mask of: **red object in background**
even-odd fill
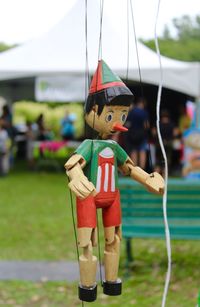
[[[46,150],[48,150],[52,152],[56,152],[57,151],[61,148],[66,145],[67,142],[65,141],[43,141],[45,142],[41,142],[39,146],[40,152],[42,152],[42,153]]]

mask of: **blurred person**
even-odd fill
[[[139,98],[136,102],[136,104],[132,106],[128,116],[127,119],[126,125],[129,130],[128,131],[126,135],[126,148],[132,160],[133,160],[135,164],[139,166],[143,169],[145,169],[146,165],[147,155],[147,131],[149,128],[149,118],[148,113],[145,108],[146,104],[146,102],[144,98]]]
[[[33,156],[34,146],[35,135],[34,131],[32,127],[32,123],[29,121],[27,121],[26,124],[26,156],[28,163],[29,168],[32,169],[34,165],[34,160]]]
[[[173,170],[172,169],[171,167],[172,165],[172,158],[173,142],[175,138],[177,138],[179,131],[175,126],[172,120],[171,119],[169,112],[167,110],[163,110],[161,111],[160,120],[160,130],[163,142],[167,157],[167,159],[169,167],[169,171]],[[156,163],[155,170],[163,175],[164,169],[163,170],[164,165],[163,158],[157,135],[157,129],[153,127],[152,132],[153,137],[154,135],[156,150]]]
[[[181,133],[183,134],[184,131],[188,129],[189,129],[189,128],[191,124],[191,119],[189,115],[187,114],[186,107],[182,105],[181,104],[180,111],[180,115],[178,125]]]
[[[37,128],[37,140],[42,141],[46,139],[45,136],[44,118],[44,115],[41,113],[36,120]]]
[[[175,126],[173,131],[172,150],[171,167],[171,171],[173,174],[174,175],[181,175],[182,162],[183,158],[183,147],[184,147],[183,143],[182,134],[179,127]]]
[[[12,115],[8,106],[6,105],[4,105],[2,109],[2,114],[0,118],[2,120],[2,124],[3,128],[7,131],[11,139],[13,138],[12,120]]]
[[[9,171],[10,167],[9,158],[9,150],[11,145],[11,141],[8,134],[7,130],[4,127],[4,122],[1,118],[0,121],[0,175],[2,176],[6,175]]]
[[[180,137],[175,140],[174,143],[175,146],[173,147],[177,146],[176,147],[175,149],[177,153],[177,157],[179,154],[179,159],[182,163],[183,162],[184,154],[184,145],[183,136],[184,132],[190,128],[192,121],[192,119],[190,115],[190,110],[188,113],[187,103],[185,107],[185,105],[181,105],[180,110],[180,115],[178,123],[179,133],[180,131],[179,135]],[[177,147],[177,150],[176,149]]]
[[[76,119],[76,115],[72,113],[70,115],[67,111],[65,116],[61,121],[61,135],[63,140],[74,140],[75,138],[75,128],[74,123]]]
[[[2,109],[2,114],[0,118],[2,121],[2,127],[7,131],[9,138],[11,142],[10,144],[9,157],[9,164],[11,167],[14,163],[14,154],[15,138],[17,134],[18,131],[17,130],[13,125],[12,122],[12,114],[8,106],[9,105],[4,105]]]
[[[41,113],[36,120],[36,124],[37,128],[36,129],[37,131],[36,136],[37,134],[36,138],[38,141],[42,141],[51,140],[53,139],[53,132],[49,129],[45,127],[44,116],[44,115],[45,114]]]
[[[14,144],[14,140],[17,134],[17,130],[15,126],[13,125],[12,120],[12,114],[8,106],[9,105],[4,105],[2,109],[2,114],[0,118],[2,120],[2,124],[4,128],[7,132],[12,142],[12,146]]]
[[[182,171],[182,175],[184,176],[188,176],[191,178],[200,178],[200,130],[196,128],[195,129],[191,129],[187,131],[187,132],[184,136],[184,146],[185,144],[184,151],[184,159],[183,161],[184,163]]]

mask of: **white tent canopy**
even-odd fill
[[[86,51],[85,28],[85,1],[81,0],[77,0],[76,4],[68,13],[63,20],[59,23],[51,30],[40,38],[0,54],[0,80],[4,80],[28,77],[39,77],[36,83],[46,80],[59,83],[59,77],[64,85],[69,100],[77,100],[84,99],[85,95],[85,73]],[[163,72],[163,85],[168,88],[176,90],[195,97],[200,96],[200,68],[198,63],[190,63],[173,60],[165,57],[161,57]],[[107,63],[113,71],[117,73],[121,78],[126,78],[127,60],[127,29],[122,29],[120,33],[113,28],[106,14],[106,1],[104,7],[102,38],[102,57]],[[99,1],[95,0],[90,0],[88,3],[88,45],[89,70],[92,74],[97,67],[99,43],[100,17]],[[157,55],[147,47],[137,42],[142,81],[148,83],[157,85],[160,79],[159,62]],[[129,79],[139,81],[139,73],[136,49],[133,31],[130,31],[129,54]]]

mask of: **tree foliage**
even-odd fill
[[[161,54],[175,59],[186,61],[200,61],[200,14],[193,18],[187,15],[185,15],[180,18],[175,18],[171,21],[176,32],[176,36],[174,38],[166,24],[162,35],[159,39],[159,45]],[[155,44],[153,39],[147,41],[141,40],[144,44],[154,50],[155,50]]]
[[[172,20],[173,24],[177,32],[178,39],[181,40],[188,40],[190,39],[195,40],[199,40],[200,38],[200,15],[198,15],[194,18],[189,17],[191,16],[185,15],[180,18],[175,18]]]

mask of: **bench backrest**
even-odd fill
[[[120,185],[123,222],[123,236],[128,238],[135,237],[164,237],[165,234],[163,217],[162,198],[163,197],[147,192],[143,186],[135,182],[130,179],[122,178],[119,183]],[[175,239],[200,239],[200,182],[196,181],[193,182],[181,180],[169,180],[167,210],[171,237]]]

